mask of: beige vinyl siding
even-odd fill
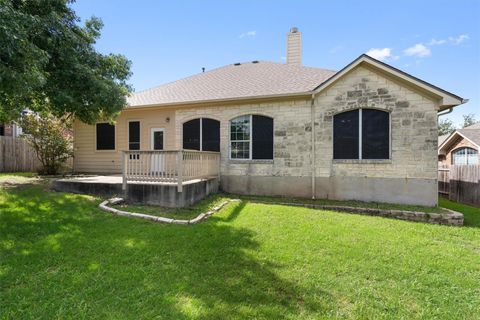
[[[116,120],[115,143],[115,150],[96,150],[96,129],[95,125],[88,125],[78,120],[74,122],[74,171],[84,173],[121,173],[121,150],[128,150],[128,121],[140,121],[140,150],[151,150],[151,128],[164,128],[164,146],[165,150],[171,150],[176,149],[174,133],[175,133],[175,112],[171,109],[157,109],[155,110],[123,110]]]

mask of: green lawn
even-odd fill
[[[323,318],[372,319],[480,319],[480,210],[442,200],[441,205],[464,212],[468,227],[449,227],[294,207],[256,203],[252,201],[231,204],[205,222],[194,226],[166,225],[110,215],[96,208],[100,200],[86,196],[49,192],[46,185],[34,179],[35,185],[28,185],[0,187],[0,319],[51,319],[55,318],[92,319],[316,319]]]

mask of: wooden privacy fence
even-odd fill
[[[36,171],[42,166],[36,155],[32,147],[23,139],[16,137],[0,136],[0,172],[31,172]]]
[[[480,165],[451,165],[453,166],[439,167],[438,172],[438,189],[440,194],[446,196],[451,200],[459,202],[477,205],[480,205]]]
[[[178,192],[182,192],[183,182],[191,180],[218,177],[220,168],[220,153],[207,151],[185,150],[165,151],[159,150],[153,151],[123,151],[122,167],[123,189],[125,190],[129,181],[159,183],[176,183]]]

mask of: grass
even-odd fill
[[[303,208],[251,202],[232,203],[205,222],[194,226],[165,225],[110,215],[97,209],[100,199],[87,196],[49,192],[42,183],[0,189],[0,316],[6,319],[50,319],[54,318],[97,319],[316,319],[328,318],[363,319],[478,319],[480,315],[480,209],[443,201],[440,205],[464,212],[469,227],[448,227]]]
[[[179,219],[183,219],[188,220],[197,217],[200,213],[204,213],[208,211],[214,207],[218,205],[223,201],[227,199],[226,195],[219,194],[215,194],[210,196],[191,207],[183,208],[168,208],[156,206],[147,205],[129,204],[122,204],[111,206],[121,210],[129,212],[141,213],[156,216],[161,216],[166,218]]]

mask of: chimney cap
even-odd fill
[[[298,32],[298,28],[297,27],[293,27],[290,29],[290,33],[297,33]]]

